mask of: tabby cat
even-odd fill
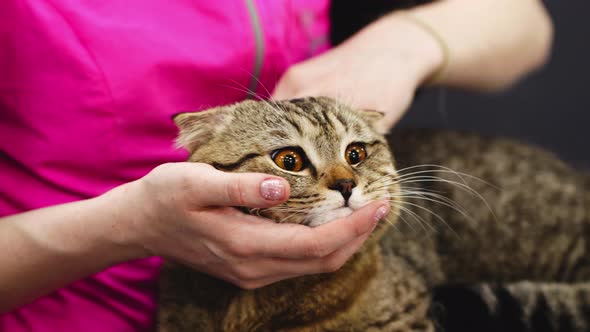
[[[247,101],[202,112],[179,114],[174,120],[181,130],[177,143],[190,151],[190,161],[208,163],[221,170],[235,172],[264,172],[284,177],[291,185],[291,199],[278,207],[248,211],[274,220],[316,226],[347,215],[372,200],[388,199],[393,207],[386,223],[382,221],[364,247],[337,272],[296,278],[254,290],[244,290],[181,266],[169,265],[162,271],[158,320],[159,331],[571,331],[590,331],[590,177],[573,170],[548,153],[503,139],[491,139],[462,133],[419,130],[398,131],[385,138],[373,126],[382,117],[378,112],[352,110],[332,99],[312,97],[279,102]]]

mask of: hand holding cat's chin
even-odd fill
[[[206,164],[192,163],[174,163],[159,166],[143,178],[113,190],[109,195],[112,207],[118,211],[119,234],[114,234],[122,248],[133,248],[137,256],[160,255],[192,267],[197,270],[231,282],[243,288],[256,288],[281,280],[307,274],[313,274],[337,270],[362,245],[377,223],[388,211],[388,204],[381,202],[375,202],[364,207],[349,216],[316,228],[292,224],[277,224],[265,219],[242,213],[231,206],[266,207],[283,202],[289,196],[289,185],[285,180],[264,174],[246,173],[223,173]]]
[[[310,96],[327,96],[335,98],[355,108],[376,110],[386,113],[383,124],[386,129],[391,128],[401,117],[410,104],[417,88],[441,66],[443,57],[442,51],[435,40],[421,28],[394,14],[382,18],[371,24],[340,45],[321,55],[291,67],[281,78],[273,94],[274,99],[286,99]]]

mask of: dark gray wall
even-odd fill
[[[543,146],[559,154],[562,158],[579,167],[590,169],[590,78],[590,0],[547,0],[546,4],[552,16],[555,27],[555,40],[551,59],[546,67],[528,77],[516,86],[501,94],[487,95],[440,89],[426,90],[418,96],[413,106],[402,121],[401,125],[419,127],[440,127],[476,131],[481,133],[513,137],[531,143]]]

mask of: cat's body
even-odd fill
[[[357,185],[368,192],[379,190],[378,182],[387,186],[393,209],[391,224],[383,222],[369,241],[344,267],[333,273],[296,278],[255,290],[243,290],[180,266],[169,265],[163,270],[160,294],[159,331],[431,331],[441,324],[450,331],[458,330],[460,325],[475,331],[590,331],[590,247],[590,177],[577,173],[545,152],[508,141],[463,134],[422,131],[398,132],[387,138],[398,163],[397,170],[410,167],[398,174],[381,163],[391,158],[386,147],[369,128],[373,115],[363,115],[364,127],[332,101],[321,98],[281,104],[282,111],[301,117],[324,113],[328,114],[323,123],[321,117],[317,117],[321,129],[329,121],[335,129],[333,134],[326,127],[315,134],[333,139],[339,138],[337,121],[345,123],[354,133],[343,146],[353,142],[368,142],[366,162],[350,166]],[[233,171],[264,171],[281,174],[275,169],[265,167],[269,160],[261,155],[237,166],[227,161],[248,155],[245,145],[227,160],[208,149],[207,142],[215,139],[214,135],[186,136],[188,132],[202,131],[186,120],[181,126],[185,140],[181,142],[193,152],[193,161],[202,160],[213,164],[234,166]],[[304,195],[296,188],[303,179],[286,175],[297,195]],[[249,102],[249,107],[260,107],[263,114],[268,104]],[[315,178],[322,183],[323,168],[318,165]],[[303,123],[295,123],[293,131],[304,130]],[[349,200],[360,200],[359,189]],[[203,150],[190,148],[196,140]],[[276,126],[278,122],[271,119],[265,126]],[[338,120],[330,111],[347,117]],[[211,125],[211,117],[198,121]],[[374,170],[368,173],[360,167],[368,166]],[[222,134],[231,143],[232,134]],[[215,115],[218,124],[226,121]],[[286,129],[276,135],[289,134]],[[475,177],[493,183],[488,185]]]

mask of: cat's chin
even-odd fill
[[[310,220],[310,222],[306,224],[311,227],[316,227],[328,223],[337,219],[346,217],[352,214],[354,210],[348,207],[341,207],[324,213],[313,216]]]

